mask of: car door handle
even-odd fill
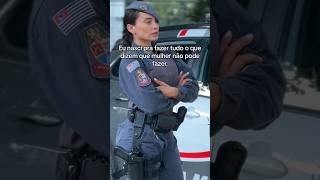
[[[115,99],[115,100],[123,102],[128,102],[129,100],[129,99],[122,97],[113,98]]]
[[[15,119],[22,122],[40,124],[38,125],[47,126],[56,126],[62,123],[63,122],[62,119],[59,118],[57,114],[51,111],[45,109],[29,107],[15,107],[9,111],[9,115]]]

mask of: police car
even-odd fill
[[[174,107],[174,111],[177,111],[178,107],[183,106],[187,107],[188,110],[184,121],[175,134],[178,142],[178,146],[180,153],[180,157],[183,163],[184,176],[186,180],[208,180],[210,177],[210,162],[210,138],[209,134],[210,120],[210,93],[208,85],[209,69],[209,57],[210,33],[209,24],[197,24],[193,25],[185,25],[161,27],[160,29],[159,38],[156,44],[157,46],[166,47],[174,47],[182,58],[192,69],[198,80],[200,88],[198,98],[192,103],[179,103]],[[110,77],[111,97],[110,109],[111,119],[111,139],[114,140],[117,126],[120,123],[126,118],[127,114],[128,99],[121,91],[118,81],[118,73],[120,61],[121,59],[120,52],[116,45],[114,49],[111,53]]]

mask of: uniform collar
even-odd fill
[[[154,52],[150,50],[142,50],[141,52],[148,54],[153,54]],[[131,46],[134,47],[142,47],[139,45],[137,45],[133,40]]]

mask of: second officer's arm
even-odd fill
[[[249,65],[243,72],[240,72],[232,76],[219,80],[215,89],[219,88],[220,92],[220,102],[217,111],[214,115],[214,122],[223,125],[227,125],[236,129],[259,129],[266,126],[276,119],[279,115],[281,110],[281,106],[285,90],[285,81],[281,67],[275,56],[271,53],[264,33],[260,24],[255,20],[243,9],[233,1],[222,1],[217,1],[216,6],[219,15],[217,18],[217,24],[219,24],[219,34],[222,35],[227,31],[231,29],[234,34],[240,34],[240,36],[253,32],[254,40],[247,50],[254,53],[263,58],[263,63]],[[231,23],[223,23],[225,22],[233,22]]]

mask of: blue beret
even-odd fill
[[[153,7],[148,3],[143,1],[135,1],[133,2],[129,5],[126,7],[126,11],[127,10],[131,9],[139,11],[144,12],[151,15],[151,16],[155,17],[157,21],[159,21],[159,17],[157,13]]]

